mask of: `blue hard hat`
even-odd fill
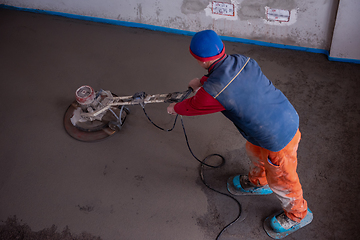
[[[225,52],[225,47],[223,43],[220,38],[215,31],[211,30],[206,30],[198,32],[194,35],[191,41],[190,46],[190,53],[197,59],[204,62],[213,60],[218,58],[222,56]]]

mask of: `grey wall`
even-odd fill
[[[222,16],[212,13],[211,0],[134,0],[130,1],[122,0],[0,0],[4,4],[18,7],[39,9],[117,20],[147,24],[197,32],[204,29],[213,29],[220,34],[233,37],[264,41],[274,43],[329,50],[331,41],[338,0],[259,0],[218,0],[224,2],[234,4],[234,16]],[[267,7],[291,11],[290,22],[284,22],[268,21],[265,11]]]
[[[341,0],[341,7],[344,11],[339,13],[336,30],[337,34],[333,37],[335,23],[339,0],[218,0],[222,2],[232,4],[234,8],[234,16],[226,16],[212,13],[212,1],[208,0],[101,0],[0,0],[0,3],[16,7],[38,9],[115,20],[145,24],[195,32],[205,29],[212,29],[224,36],[254,40],[300,47],[332,51],[333,56],[347,58],[360,59],[359,47],[353,42],[359,37],[354,32],[360,33],[355,29],[359,19],[359,0]],[[290,15],[288,23],[269,19],[267,14],[268,8],[286,10]],[[350,38],[344,37],[344,31],[351,32],[355,36]],[[352,47],[344,49],[344,43]],[[354,51],[353,46],[358,50]],[[357,8],[352,8],[355,4]]]

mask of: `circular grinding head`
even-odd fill
[[[68,108],[65,113],[63,121],[65,129],[70,136],[80,141],[89,142],[98,141],[106,138],[110,136],[119,131],[125,120],[127,115],[129,112],[127,108],[122,109],[118,107],[111,107],[112,112],[109,111],[103,116],[101,121],[97,120],[92,121],[78,122],[74,125],[70,119],[74,116],[74,112],[81,107],[77,98]],[[120,111],[122,111],[121,116],[122,124],[119,123],[113,113],[114,113],[118,116],[120,115]],[[117,95],[111,94],[115,97]]]

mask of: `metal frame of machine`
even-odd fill
[[[165,94],[158,94],[150,95],[143,92],[138,92],[131,96],[117,96],[109,91],[102,90],[95,92],[93,88],[87,85],[84,85],[77,89],[75,93],[76,100],[70,105],[65,113],[64,120],[64,126],[69,135],[78,140],[88,142],[100,140],[112,135],[121,129],[130,111],[126,106],[133,105],[140,105],[143,107],[149,103],[168,103],[179,102],[186,98],[193,90],[189,88],[187,91],[181,92],[176,92]]]

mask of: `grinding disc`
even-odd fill
[[[124,108],[121,115],[122,120],[122,124],[116,124],[117,118],[109,111],[104,115],[101,121],[98,120],[82,122],[77,122],[75,126],[71,121],[75,110],[79,108],[80,106],[77,101],[74,101],[68,108],[65,113],[63,121],[66,132],[72,137],[80,141],[89,142],[98,141],[106,138],[110,136],[119,131],[126,118],[127,114],[129,113],[128,109]],[[119,107],[112,107],[111,109],[118,117],[121,110],[121,106]]]

